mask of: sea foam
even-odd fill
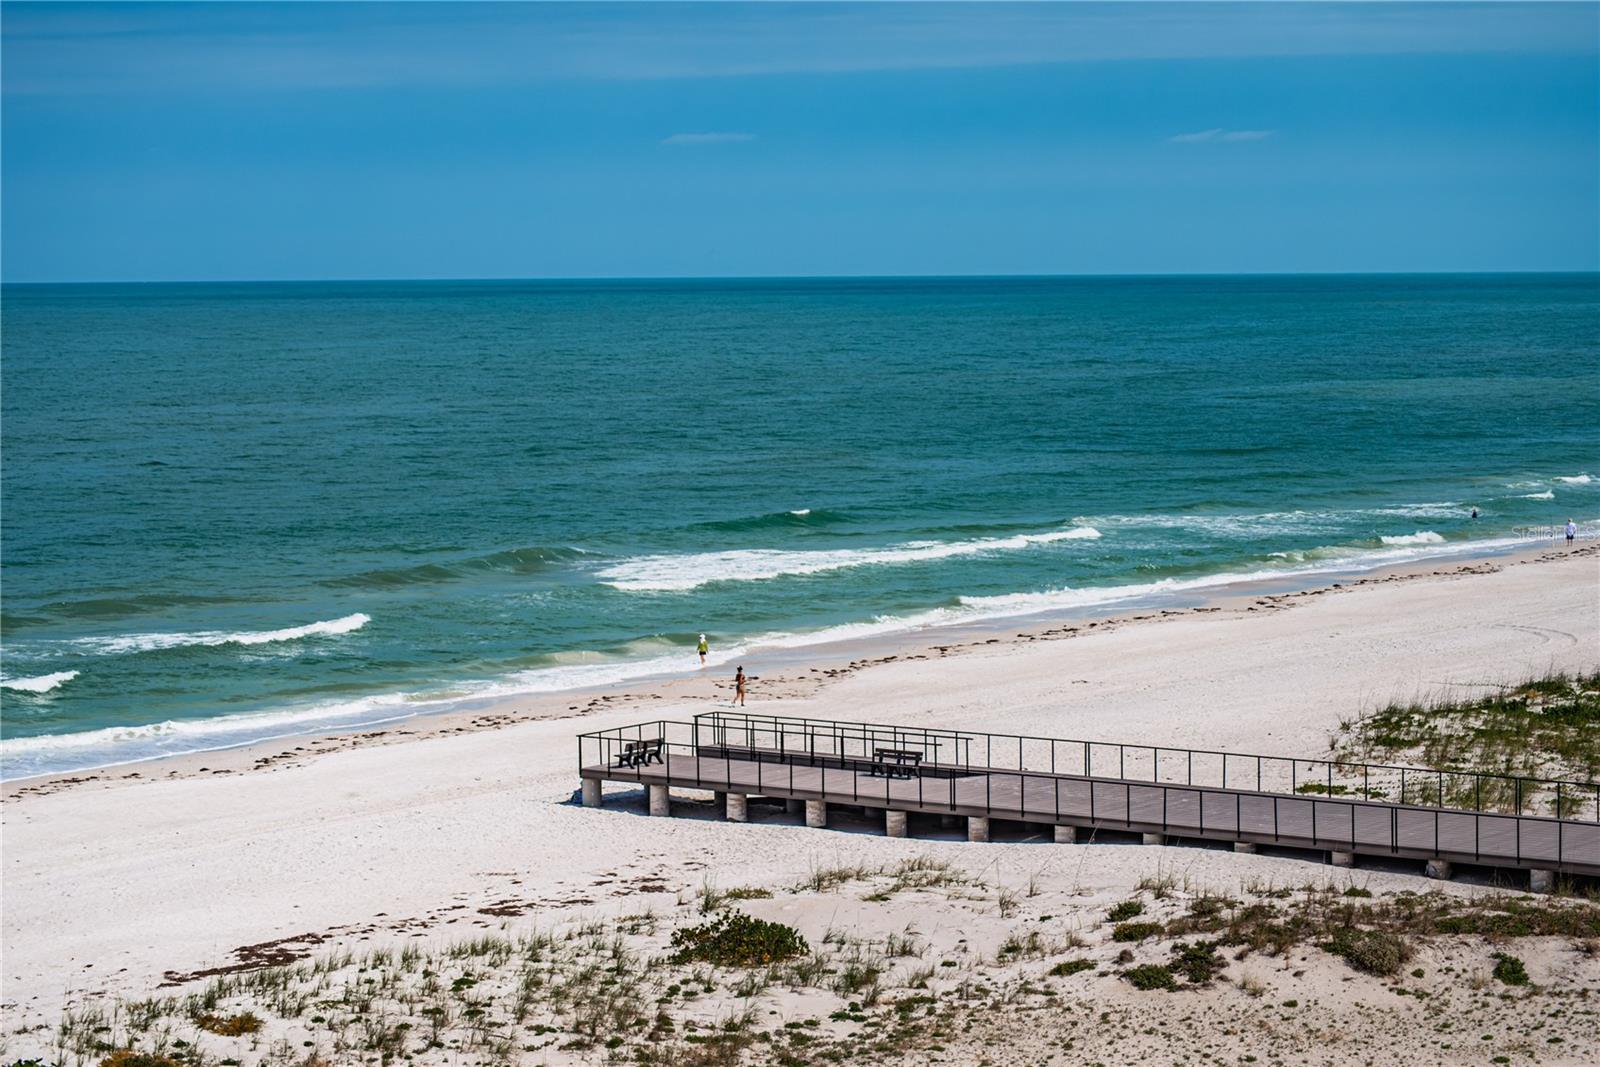
[[[15,678],[0,679],[0,688],[23,692],[39,694],[49,692],[79,676],[79,671],[69,670],[39,676]]]
[[[251,646],[318,636],[336,636],[359,630],[372,620],[367,614],[357,613],[336,619],[316,622],[302,626],[266,631],[227,632],[217,631],[155,633],[79,638],[67,643],[75,650],[91,654],[112,655],[193,646],[245,645]]]
[[[1555,480],[1563,483],[1575,485],[1589,485],[1593,480],[1590,475],[1583,473],[1573,476],[1557,476]]]
[[[1097,539],[1102,535],[1096,528],[1080,526],[1068,529],[952,542],[919,541],[879,548],[800,551],[769,549],[751,549],[677,555],[654,555],[625,560],[596,572],[601,581],[615,588],[632,591],[684,591],[721,581],[751,581],[818,573],[864,566],[895,565],[1015,550],[1063,541]]]
[[[374,695],[350,701],[265,712],[240,714],[0,741],[0,778],[8,780],[40,774],[82,770],[332,730],[364,728],[525,693],[568,691],[652,677],[698,673],[698,663],[691,650],[655,641],[646,655],[623,658],[592,653],[569,653],[561,663],[422,692]],[[1310,551],[1302,563],[1133,584],[1059,589],[991,596],[961,596],[953,604],[903,616],[886,615],[812,631],[767,633],[713,648],[708,664],[721,667],[765,651],[786,651],[875,637],[1054,612],[1079,611],[1109,604],[1160,603],[1213,588],[1252,581],[1297,579],[1317,574],[1353,572],[1398,562],[1513,547],[1525,543],[1517,538],[1458,542],[1446,549],[1431,541],[1384,548],[1337,546]]]
[[[1402,546],[1444,543],[1445,537],[1433,531],[1419,531],[1412,534],[1380,537],[1381,544],[1392,546]]]

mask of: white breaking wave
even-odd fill
[[[70,670],[39,676],[20,678],[0,679],[0,688],[32,693],[47,693],[79,676],[79,671]]]
[[[1593,480],[1589,474],[1579,474],[1574,476],[1557,476],[1555,480],[1566,484],[1583,485],[1591,484]]]
[[[532,692],[553,692],[594,687],[649,677],[700,673],[691,649],[664,648],[661,653],[631,660],[590,653],[571,654],[570,662],[522,671],[498,679],[467,682],[428,692],[377,695],[352,701],[276,711],[161,723],[0,741],[0,777],[9,780],[43,774],[84,770],[334,730],[364,728]],[[1140,601],[1156,604],[1211,588],[1246,582],[1291,580],[1317,574],[1350,573],[1399,562],[1516,547],[1527,542],[1504,537],[1437,547],[1435,541],[1387,548],[1333,547],[1308,551],[1296,565],[1119,586],[1072,588],[993,596],[961,596],[956,604],[902,617],[885,616],[804,633],[774,632],[713,649],[709,662],[718,667],[767,651],[781,651],[965,624]]]
[[[720,581],[752,581],[825,572],[862,566],[902,564],[1020,549],[1063,541],[1100,538],[1098,529],[1082,526],[1064,530],[955,542],[920,541],[882,548],[803,551],[756,549],[677,555],[652,555],[624,561],[598,571],[598,577],[613,588],[634,591],[683,591]]]
[[[1525,494],[1520,497],[1524,499],[1545,500],[1550,500],[1554,498],[1554,492],[1546,489],[1545,491]]]
[[[372,620],[367,614],[357,613],[336,619],[316,622],[302,626],[269,631],[239,632],[211,631],[137,634],[108,637],[84,637],[67,643],[76,650],[96,654],[120,654],[189,646],[256,645],[320,636],[335,636],[359,630]]]
[[[789,511],[789,514],[799,517],[802,517],[811,514],[811,508],[802,508],[800,509],[794,509]]]
[[[1218,514],[1087,515],[1074,517],[1073,522],[1096,527],[1123,529],[1175,529],[1199,531],[1215,537],[1257,540],[1281,534],[1339,533],[1354,521],[1373,516],[1416,518],[1463,518],[1470,509],[1464,503],[1444,501],[1350,510],[1301,510],[1247,514],[1236,513]]]
[[[1431,544],[1439,544],[1445,541],[1444,536],[1432,531],[1420,531],[1408,535],[1386,536],[1379,537],[1383,545],[1396,546]]]

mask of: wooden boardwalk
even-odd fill
[[[664,744],[661,762],[638,767],[616,766],[616,758],[579,763],[583,779],[859,806],[894,812],[925,813],[1289,847],[1327,851],[1346,856],[1386,856],[1600,876],[1600,822],[1549,818],[1101,777],[924,764],[914,777],[890,778],[870,773],[867,760],[840,758],[822,760],[772,750]]]

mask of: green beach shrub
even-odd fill
[[[1216,953],[1217,945],[1211,941],[1203,941],[1194,943],[1174,946],[1171,968],[1184,976],[1190,984],[1201,985],[1207,984],[1226,967],[1226,961]]]
[[[1113,927],[1113,940],[1119,942],[1136,942],[1144,940],[1161,932],[1163,928],[1160,923],[1152,922],[1124,922]]]
[[[1499,952],[1496,956],[1497,961],[1492,973],[1494,978],[1507,985],[1520,986],[1529,984],[1530,980],[1523,962],[1520,958]]]
[[[1107,914],[1108,920],[1114,923],[1120,923],[1142,914],[1144,909],[1141,901],[1137,899],[1131,899],[1121,902],[1110,908]]]
[[[698,961],[727,966],[759,966],[807,954],[810,946],[793,927],[752,917],[742,912],[730,912],[712,922],[679,930],[673,933],[671,962],[679,964]]]
[[[1178,987],[1176,980],[1170,969],[1163,965],[1147,964],[1125,970],[1123,976],[1136,988],[1142,990],[1174,990]]]
[[[1330,940],[1321,945],[1327,952],[1343,957],[1354,969],[1380,976],[1391,976],[1398,973],[1403,963],[1411,957],[1410,944],[1398,934],[1379,930],[1362,930],[1347,928],[1336,932]]]
[[[1094,969],[1096,965],[1094,961],[1082,957],[1056,964],[1049,970],[1048,975],[1052,977],[1067,977],[1088,970]]]

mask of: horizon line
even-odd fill
[[[390,277],[278,277],[211,279],[120,279],[0,281],[0,287],[32,286],[333,284],[573,282],[726,282],[749,281],[963,281],[1145,278],[1358,277],[1600,275],[1600,267],[1579,269],[1397,270],[1122,272],[927,274],[761,274],[737,275],[569,275]]]

